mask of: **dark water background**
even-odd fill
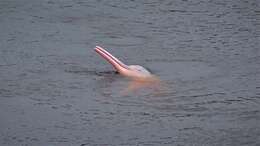
[[[259,1],[255,0],[153,0],[149,1],[91,0],[0,0],[0,146],[114,146],[118,145],[131,146],[194,145],[198,146],[207,145],[260,145],[260,12]],[[128,64],[139,64],[148,68],[162,80],[163,86],[158,89],[143,87],[122,95],[120,92],[129,86],[129,81],[119,75],[114,73],[112,67],[93,51],[95,45],[101,45]]]

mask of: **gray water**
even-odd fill
[[[138,146],[157,146],[190,145],[194,146],[211,145],[230,145],[234,146],[243,145],[260,145],[260,16],[259,1],[255,0],[159,0],[145,1],[131,0],[127,1],[109,0],[1,0],[0,7],[0,146]],[[138,64],[150,69],[161,81],[160,85],[155,87],[143,85],[139,86],[115,73],[111,65],[106,62],[93,50],[97,44],[104,47],[127,64]],[[128,90],[131,85],[137,88]]]

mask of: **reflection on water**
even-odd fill
[[[108,71],[106,72],[96,72],[96,77],[97,75],[98,79],[96,82],[97,85],[100,90],[101,93],[105,96],[144,96],[146,95],[153,96],[157,95],[163,91],[161,90],[166,88],[166,84],[162,82],[159,78],[159,77],[154,75],[148,78],[144,79],[141,80],[124,77],[117,73],[112,71]]]
[[[122,95],[126,95],[135,93],[137,94],[143,92],[152,92],[150,93],[154,94],[159,91],[162,85],[160,79],[158,77],[154,76],[146,80],[129,80],[127,85],[125,89],[121,92]]]

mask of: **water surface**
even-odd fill
[[[260,145],[260,53],[259,49],[260,23],[259,1],[254,0],[250,1],[242,0],[219,1],[205,0],[198,1],[188,0],[155,0],[147,2],[110,0],[104,1],[65,0],[61,1],[47,0],[0,0],[0,117],[0,145],[5,146],[21,145],[54,146],[80,146],[121,145],[130,146],[141,145],[145,146],[174,145]],[[160,85],[154,86],[132,82],[115,73],[112,67],[96,54],[93,49],[97,45],[105,47],[113,54],[128,64],[138,64],[150,69],[161,81]]]

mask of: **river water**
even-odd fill
[[[260,145],[260,17],[259,0],[160,0],[142,1],[132,0],[126,1],[110,0],[0,0],[0,146],[117,146],[157,146],[190,145],[194,146],[211,145]],[[145,84],[131,81],[115,73],[112,67],[93,50],[96,45],[102,46],[127,64],[138,64],[150,69],[153,74],[160,78],[160,83]]]

